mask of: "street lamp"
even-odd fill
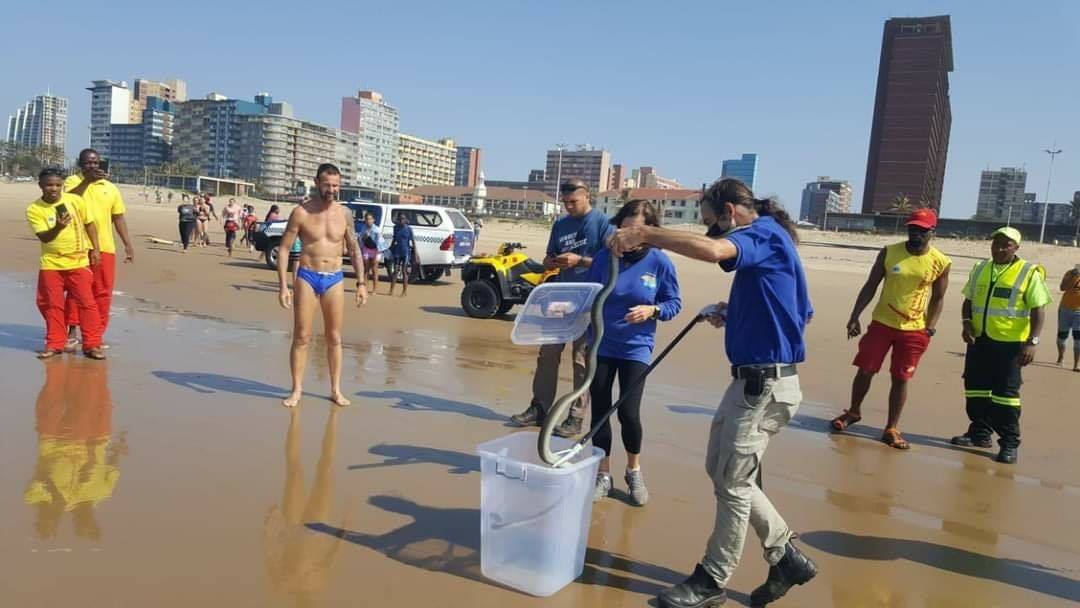
[[[557,143],[556,147],[558,151],[557,176],[555,184],[554,197],[558,201],[559,192],[559,188],[561,184],[561,168],[563,151],[567,147],[565,143]]]
[[[1040,243],[1044,243],[1045,230],[1050,200],[1050,189],[1052,181],[1052,171],[1055,157],[1062,152],[1062,149],[1044,149],[1044,152],[1050,155],[1050,161],[1046,194],[1044,198],[1044,208],[1042,218],[1040,233]]]

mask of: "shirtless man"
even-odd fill
[[[368,298],[363,281],[364,271],[351,211],[337,202],[341,179],[339,168],[325,162],[318,167],[315,182],[319,196],[306,201],[292,211],[280,242],[278,259],[279,301],[283,308],[292,308],[295,291],[294,328],[290,356],[292,390],[282,405],[294,408],[300,401],[315,308],[321,306],[323,316],[331,385],[330,400],[338,406],[350,405],[340,389],[342,354],[341,332],[344,304],[343,271],[341,261],[343,248],[347,250],[357,277],[356,306],[363,306]],[[292,291],[287,284],[289,252],[298,237],[303,242]]]

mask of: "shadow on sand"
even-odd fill
[[[799,535],[800,539],[807,544],[827,553],[855,559],[889,561],[904,559],[954,573],[1002,583],[1035,592],[1080,603],[1080,581],[1057,574],[1054,569],[1024,561],[995,557],[924,541],[871,536],[865,536],[833,531],[815,531]]]
[[[474,404],[446,399],[417,393],[390,390],[381,392],[373,391],[359,391],[357,396],[373,399],[390,399],[398,401],[390,407],[408,411],[427,412],[441,412],[458,414],[477,419],[501,422],[508,422],[508,417],[486,407]]]
[[[212,373],[184,372],[176,372],[160,370],[156,370],[151,373],[158,378],[184,388],[190,389],[203,394],[212,394],[218,392],[224,392],[259,398],[276,399],[284,398],[288,393],[287,389],[251,380]]]
[[[501,588],[506,588],[482,576],[480,568],[480,513],[478,509],[441,508],[424,506],[402,497],[377,494],[369,499],[370,504],[383,510],[411,518],[411,522],[384,534],[377,535],[338,528],[321,523],[306,524],[309,528],[379,552],[400,563],[434,572],[442,572]],[[636,561],[624,556],[596,549],[587,549],[585,559],[585,569],[578,582],[582,584],[608,587],[635,593],[654,596],[667,587],[681,582],[686,575],[657,565]],[[749,598],[734,592],[733,599],[744,603]]]
[[[418,464],[432,464],[447,467],[449,474],[462,475],[480,471],[480,461],[478,456],[450,450],[400,444],[378,444],[369,449],[369,453],[385,458],[382,462],[348,466],[349,471]]]
[[[34,326],[18,324],[0,324],[0,348],[5,348],[33,352],[39,351],[44,348],[44,326]]]

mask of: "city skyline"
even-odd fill
[[[796,3],[782,14],[755,7],[719,8],[704,3],[675,7],[660,14],[655,25],[678,27],[723,15],[759,31],[732,31],[723,45],[734,53],[741,44],[757,49],[743,70],[723,70],[731,53],[715,50],[709,38],[690,37],[659,49],[625,51],[625,63],[665,67],[651,76],[659,87],[680,87],[683,92],[660,105],[651,96],[636,98],[586,82],[580,95],[535,86],[534,70],[578,54],[572,43],[548,44],[511,37],[519,43],[494,55],[488,49],[509,33],[491,32],[447,52],[449,61],[473,60],[482,80],[433,70],[423,58],[434,48],[425,42],[402,49],[390,44],[391,34],[377,31],[362,59],[356,62],[344,41],[328,40],[325,50],[271,47],[267,61],[254,65],[241,58],[250,41],[243,36],[221,37],[211,49],[196,48],[181,61],[163,47],[131,53],[122,36],[102,39],[96,52],[71,59],[47,47],[41,65],[54,65],[45,71],[22,65],[4,67],[0,102],[13,109],[46,87],[71,100],[68,156],[86,145],[89,104],[86,82],[129,75],[174,75],[187,81],[191,99],[213,90],[246,100],[250,91],[268,89],[293,102],[298,117],[320,124],[337,125],[341,98],[361,88],[381,90],[401,111],[401,132],[454,135],[455,140],[484,149],[483,169],[490,178],[524,180],[541,152],[560,142],[593,144],[611,151],[613,162],[627,167],[656,166],[690,188],[719,177],[721,161],[751,149],[759,154],[758,195],[777,194],[788,208],[797,208],[802,187],[816,176],[827,174],[851,181],[857,201],[862,199],[882,26],[891,16],[951,14],[956,64],[950,83],[954,118],[943,197],[945,217],[967,217],[975,213],[979,174],[985,166],[1027,166],[1031,188],[1045,201],[1047,161],[1041,150],[1055,141],[1065,152],[1057,159],[1050,201],[1067,201],[1080,185],[1080,126],[1074,105],[1080,89],[1074,78],[1080,47],[1075,33],[1080,7],[1063,1],[1001,12],[956,3],[909,2],[899,15],[880,7],[860,6],[828,11],[828,17],[845,35],[823,42],[804,24],[823,15]],[[564,5],[557,2],[543,11],[532,7],[429,7],[430,18],[418,22],[407,7],[394,7],[386,17],[414,21],[419,39],[444,27],[509,20],[525,24],[524,32],[553,27]],[[30,7],[16,6],[10,11],[14,44],[28,35],[36,16]],[[567,37],[587,33],[590,17],[613,17],[597,7],[583,7],[566,27]],[[263,31],[294,31],[289,21],[267,13],[256,20]],[[629,7],[613,21],[634,31],[642,30]],[[86,7],[60,2],[76,22]],[[343,20],[361,10],[344,5],[337,8]],[[117,32],[136,17],[120,16]],[[78,29],[61,22],[58,33]],[[707,73],[723,73],[725,78],[700,78]],[[775,43],[761,47],[762,33]],[[810,86],[828,77],[829,87]],[[1009,72],[1008,86],[1003,86],[1002,69]],[[288,72],[309,75],[290,80]]]

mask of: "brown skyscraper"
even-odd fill
[[[895,18],[885,22],[862,208],[863,213],[888,212],[899,195],[907,196],[914,205],[924,200],[940,211],[941,198],[951,124],[948,73],[953,70],[953,62],[950,17],[946,15],[921,18]]]

